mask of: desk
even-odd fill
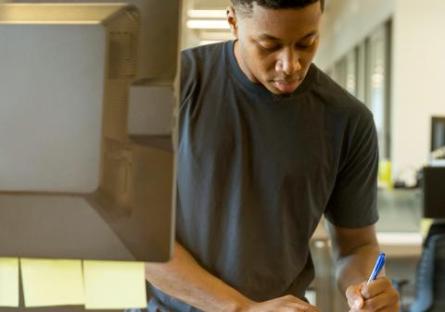
[[[421,256],[423,238],[420,233],[402,232],[377,232],[377,238],[381,247],[381,250],[387,254],[391,258],[410,258],[414,257],[417,258]]]

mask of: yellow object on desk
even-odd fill
[[[0,307],[19,307],[19,262],[17,258],[0,258]]]
[[[433,219],[423,218],[422,217],[420,227],[421,233],[424,239],[427,237],[428,233],[430,228],[433,223]]]
[[[99,261],[84,261],[85,300],[85,307],[88,309],[114,309],[137,308],[145,308],[147,304],[147,300],[145,282],[145,274],[144,263],[140,262]]]
[[[23,284],[25,307],[36,307],[66,305],[84,305],[84,299],[82,267],[81,260],[58,260],[28,259],[20,259]]]
[[[392,169],[391,162],[388,160],[380,160],[379,164],[378,173],[378,182],[379,186],[382,186],[388,189],[392,189],[393,185],[392,176]]]

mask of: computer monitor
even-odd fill
[[[440,148],[445,147],[445,116],[441,117],[435,116],[436,117],[432,117],[431,128],[431,151],[434,151]]]
[[[422,191],[423,195],[423,217],[427,218],[440,219],[445,219],[445,194],[444,190],[445,180],[445,166],[428,166],[423,169]]]
[[[16,256],[24,257],[99,259],[112,260],[167,261],[172,253],[175,185],[173,142],[175,129],[173,115],[179,92],[175,79],[178,67],[180,11],[180,1],[139,0],[129,1],[43,1],[11,1],[1,7],[0,24],[0,153],[0,257]]]

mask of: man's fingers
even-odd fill
[[[321,311],[317,308],[313,306],[306,306],[300,305],[296,304],[298,305],[288,305],[284,306],[290,311],[295,312],[319,312]]]
[[[363,297],[363,298],[367,299],[375,297],[384,292],[388,289],[392,288],[392,284],[390,280],[386,277],[379,277],[379,278],[369,284],[365,283],[363,283],[363,287],[362,285],[360,292]]]
[[[285,304],[285,306],[291,309],[291,311],[296,311],[319,312],[317,308],[302,300],[293,296],[288,296],[284,297],[288,300]]]
[[[399,311],[399,294],[393,288],[392,291],[388,291],[381,293],[376,296],[366,300],[364,304],[363,309],[366,311],[378,311],[382,309],[387,307],[391,307],[392,311],[397,312],[395,311]]]
[[[287,306],[286,307],[290,309],[290,311],[296,311],[301,312],[299,311],[310,312],[319,312],[318,308],[315,307],[308,304],[304,305],[299,303],[289,303],[285,305]]]
[[[347,300],[350,308],[349,312],[374,312],[378,311],[393,312],[398,312],[400,305],[400,298],[398,292],[392,285],[391,281],[386,277],[380,277],[368,285],[366,282],[348,287],[346,293]]]
[[[354,311],[358,311],[364,304],[364,299],[361,294],[361,290],[362,284],[357,284],[359,285],[353,285],[347,288],[346,292],[346,296],[348,303],[349,307]]]
[[[277,298],[264,302],[259,303],[255,303],[254,306],[250,307],[247,311],[255,311],[259,312],[259,311],[263,312],[267,311],[288,312],[320,312],[319,309],[311,305],[305,301],[291,295],[287,295],[282,297]]]

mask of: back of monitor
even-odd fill
[[[175,85],[178,55],[179,1],[162,2],[154,1],[139,1],[153,9],[159,8],[177,18],[169,21],[170,36],[164,37],[173,52],[165,54],[163,64],[169,64],[164,72],[146,65],[141,67],[144,74],[138,76],[141,33],[141,17],[141,11],[133,6],[124,4],[60,3],[48,4],[34,3],[8,4],[3,11],[0,34],[3,43],[0,52],[1,71],[0,76],[0,142],[3,147],[0,153],[0,227],[9,238],[0,243],[0,256],[12,256],[68,258],[164,261],[169,258],[173,241],[174,173],[174,160],[172,136],[174,130],[173,116],[178,90]],[[153,28],[162,17],[151,20]],[[157,64],[156,60],[149,58],[149,63]]]

